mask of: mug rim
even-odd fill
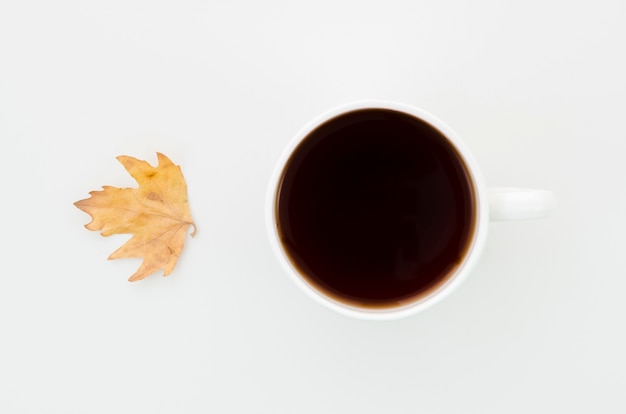
[[[444,299],[466,279],[478,260],[485,243],[488,224],[488,204],[486,188],[478,165],[468,148],[455,131],[438,118],[426,111],[411,105],[394,101],[370,99],[349,102],[326,110],[312,119],[297,132],[283,150],[275,165],[270,181],[266,197],[266,217],[267,231],[273,252],[292,281],[310,298],[329,309],[345,316],[368,320],[392,320],[410,316],[429,308]],[[475,204],[474,231],[463,261],[451,276],[430,293],[404,305],[388,308],[363,308],[347,304],[328,296],[306,281],[293,264],[282,246],[279,236],[276,218],[276,198],[284,169],[291,155],[301,141],[320,125],[340,115],[362,109],[385,109],[402,112],[422,120],[434,127],[444,136],[457,151],[464,163],[474,191]]]

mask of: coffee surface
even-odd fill
[[[445,136],[428,123],[404,113],[385,109],[363,109],[341,115],[326,122],[310,133],[292,153],[284,169],[276,199],[276,215],[281,242],[290,260],[307,281],[326,294],[342,302],[357,306],[378,308],[395,307],[416,299],[443,283],[461,262],[468,249],[474,230],[474,192],[464,164]]]

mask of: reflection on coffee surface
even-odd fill
[[[307,281],[319,290],[341,302],[356,306],[377,308],[394,307],[416,300],[445,282],[461,263],[469,248],[474,231],[475,200],[473,187],[464,163],[446,137],[428,123],[404,113],[386,109],[362,109],[340,115],[319,126],[302,141],[290,156],[282,175],[276,201],[276,216],[280,238],[289,259]]]

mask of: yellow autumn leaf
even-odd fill
[[[78,201],[74,205],[92,216],[92,221],[85,226],[89,230],[100,231],[103,236],[115,234],[133,234],[132,238],[110,255],[108,259],[129,258],[143,258],[143,262],[137,271],[130,277],[129,281],[141,280],[161,269],[164,277],[169,275],[174,268],[183,248],[186,235],[190,226],[194,227],[192,237],[195,233],[195,226],[190,214],[187,196],[187,187],[180,167],[175,165],[163,154],[157,152],[158,162],[157,167],[153,167],[147,162],[127,156],[118,156],[118,160],[139,185],[139,188],[119,188],[103,185],[103,191],[90,191],[90,198]]]

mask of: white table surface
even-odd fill
[[[626,232],[626,48],[626,3],[620,0],[576,1],[284,1],[5,1],[0,3],[0,172],[2,183],[2,216],[0,308],[0,413],[625,413]],[[264,203],[267,183],[277,157],[298,129],[321,112],[348,101],[364,98],[390,99],[416,105],[439,116],[463,137],[479,162],[488,184],[553,189],[559,202],[558,212],[550,219],[492,224],[485,251],[472,275],[451,297],[423,314],[398,321],[379,323],[353,320],[332,313],[304,296],[284,273],[271,251],[265,232]],[[114,157],[125,153],[154,163],[159,150],[181,165],[188,184],[191,210],[198,227],[170,278],[154,276],[136,284],[127,282],[140,260],[105,260],[127,238],[123,236],[102,237],[83,228],[90,218],[71,204],[102,185],[131,186],[135,184]]]

